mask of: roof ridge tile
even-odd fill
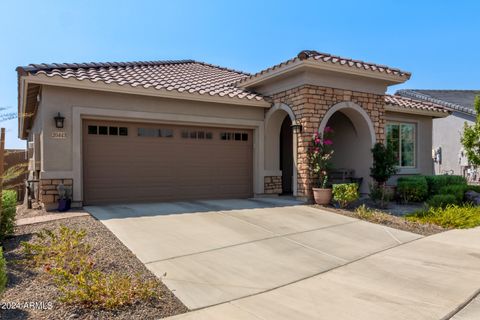
[[[264,74],[275,70],[281,67],[297,61],[302,61],[312,59],[321,63],[330,63],[348,67],[368,70],[370,72],[378,72],[405,78],[410,79],[411,73],[400,69],[378,64],[355,59],[338,56],[313,50],[302,50],[294,58],[287,60],[258,72],[238,81],[238,84],[241,84]]]
[[[17,71],[19,69],[32,73],[43,70],[64,69],[94,68],[109,68],[113,67],[142,66],[168,65],[179,64],[184,64],[195,63],[196,61],[189,59],[182,60],[169,60],[147,61],[114,62],[104,62],[62,63],[52,63],[30,64],[27,66],[21,66],[17,67]]]

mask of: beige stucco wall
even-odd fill
[[[122,111],[158,112],[178,114],[181,121],[182,115],[190,115],[208,116],[222,118],[234,118],[250,120],[263,120],[263,108],[228,105],[181,100],[166,99],[134,95],[75,89],[49,86],[43,88],[41,112],[44,116],[41,121],[43,125],[44,147],[47,152],[44,156],[44,171],[68,171],[73,169],[72,162],[72,107],[87,107],[107,109],[113,109],[118,111],[118,117],[123,117]],[[67,139],[54,139],[50,137],[53,131],[61,131],[55,128],[53,118],[59,111],[65,118],[65,131],[67,135]],[[152,120],[146,117],[145,121]]]
[[[391,112],[386,112],[386,124],[390,121],[406,122],[416,124],[416,144],[415,149],[416,155],[416,164],[415,168],[410,169],[401,169],[391,182],[395,181],[398,176],[412,174],[420,174],[429,175],[433,174],[432,145],[432,118],[427,116],[415,115]]]
[[[259,163],[263,164],[263,130],[264,108],[256,107],[194,101],[169,99],[137,95],[85,90],[52,86],[43,86],[42,99],[38,117],[35,122],[35,130],[40,131],[42,136],[42,155],[43,159],[42,179],[69,178],[74,178],[74,201],[81,201],[81,173],[79,167],[79,158],[81,158],[81,149],[77,146],[81,144],[79,118],[127,119],[132,121],[151,122],[165,122],[204,125],[208,124],[221,127],[246,127],[255,129],[254,138],[260,142],[256,144],[254,164],[255,175],[259,177],[264,170]],[[63,130],[55,128],[53,117],[59,112],[65,117],[65,126]],[[65,131],[66,139],[57,139],[52,137],[52,132]],[[169,121],[161,121],[163,115]],[[257,192],[264,191],[257,188]]]
[[[299,71],[267,81],[261,85],[252,88],[256,91],[265,95],[271,95],[307,84],[317,86],[341,89],[369,93],[380,94],[384,94],[387,88],[385,82],[379,80],[366,78],[353,75],[341,74],[335,72],[324,70],[299,70]]]
[[[442,147],[442,164],[435,163],[435,174],[442,174],[453,169],[454,174],[461,175],[461,164],[459,160],[459,155],[462,148],[460,140],[462,135],[465,122],[471,125],[474,123],[474,118],[475,117],[456,112],[445,118],[437,119],[433,120],[433,148]],[[464,164],[466,164],[464,159]]]

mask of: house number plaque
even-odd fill
[[[52,138],[59,139],[65,139],[66,137],[66,132],[60,131],[54,131],[56,132],[52,132]]]

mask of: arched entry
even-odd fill
[[[296,195],[297,183],[296,156],[297,156],[296,137],[292,130],[292,124],[296,123],[294,114],[290,108],[284,104],[275,104],[267,113],[265,117],[265,177],[271,177],[281,179],[281,194],[291,194]]]
[[[332,137],[334,153],[333,159],[332,159],[334,170],[337,174],[336,179],[341,172],[347,173],[353,170],[355,178],[362,178],[362,182],[360,188],[360,192],[364,193],[368,193],[370,180],[369,174],[372,163],[371,149],[376,140],[374,128],[371,120],[367,113],[358,105],[352,102],[342,102],[331,107],[324,117],[319,128],[319,132],[323,133],[327,126],[333,129],[334,132]]]

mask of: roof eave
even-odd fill
[[[305,60],[295,59],[294,61],[283,65],[248,79],[239,82],[238,87],[244,88],[255,87],[267,81],[286,74],[296,70],[303,69],[323,70],[336,72],[363,77],[380,80],[387,82],[389,85],[400,84],[410,79],[410,74],[406,74],[405,76],[401,76],[392,74],[381,73],[377,71],[364,69],[353,68],[348,66],[324,63],[320,63],[317,61],[309,59]]]
[[[403,113],[426,116],[437,118],[444,118],[450,115],[452,113],[448,111],[439,111],[425,110],[414,108],[408,108],[396,106],[388,103],[384,105],[386,111],[402,113]]]
[[[73,78],[67,79],[55,77],[51,77],[41,74],[37,75],[29,75],[25,77],[25,82],[27,86],[30,83],[35,84],[56,86],[90,90],[103,91],[141,95],[152,96],[163,98],[179,99],[186,100],[209,102],[260,107],[267,108],[271,106],[271,104],[265,100],[255,98],[251,99],[245,98],[231,97],[227,95],[223,96],[215,95],[183,92],[162,90],[153,88],[135,87],[128,85],[119,85],[115,83],[93,82],[89,80],[78,80]]]
[[[349,66],[325,63],[317,63],[316,61],[308,59],[310,60],[305,60],[306,65],[314,69],[323,70],[334,71],[347,74],[360,76],[375,79],[382,80],[388,82],[392,84],[398,84],[403,83],[410,79],[410,73],[404,76],[394,75],[395,74],[382,73],[377,71],[364,69],[354,68]]]

